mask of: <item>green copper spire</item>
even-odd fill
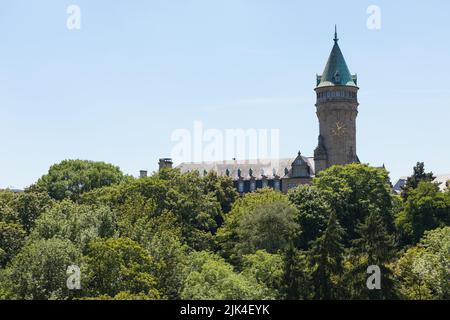
[[[337,34],[337,25],[335,25],[335,35],[334,40],[336,44],[339,40]]]
[[[324,71],[322,75],[317,77],[317,86],[319,87],[340,85],[345,86],[357,86],[357,79],[356,75],[351,75],[346,63],[345,59],[342,53],[338,44],[337,25],[335,27],[334,45],[330,55],[326,66]]]

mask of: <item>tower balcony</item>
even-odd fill
[[[357,96],[357,91],[353,90],[341,90],[337,89],[339,90],[333,90],[317,91],[317,103],[322,103],[330,101],[347,101],[356,102],[358,101]]]

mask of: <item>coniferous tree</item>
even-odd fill
[[[285,251],[284,265],[285,298],[288,300],[306,300],[314,298],[314,290],[310,265],[308,258],[307,252],[297,249],[293,246],[291,246]]]
[[[407,180],[405,184],[402,188],[402,196],[405,200],[408,198],[409,194],[410,191],[417,188],[420,182],[425,181],[431,182],[435,180],[436,177],[434,176],[432,172],[427,173],[425,170],[424,162],[418,162],[414,168],[413,169],[413,175],[407,178]]]
[[[383,219],[378,210],[373,209],[364,222],[357,226],[357,232],[361,238],[353,240],[352,259],[351,278],[348,282],[349,284],[350,298],[367,299],[390,299],[396,297],[395,290],[395,285],[391,271],[388,265],[394,259],[396,254],[394,237],[388,233],[384,224]],[[379,266],[381,273],[381,290],[369,290],[366,285],[366,281],[369,276],[366,272],[369,266]]]
[[[310,252],[313,266],[313,280],[315,287],[315,299],[323,299],[328,300],[338,298],[337,294],[338,290],[337,286],[338,282],[337,279],[343,268],[343,264],[342,266],[344,249],[343,240],[345,233],[338,220],[335,212],[332,212],[329,218],[326,230],[325,230],[324,234],[314,241]]]

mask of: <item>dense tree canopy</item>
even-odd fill
[[[34,299],[38,300],[49,299],[67,299],[74,295],[67,287],[67,276],[66,271],[69,266],[74,265],[80,265],[81,259],[81,252],[68,240],[54,238],[47,240],[40,240],[34,241],[25,246],[12,260],[2,276],[2,286],[5,291],[9,291],[11,296],[20,299]]]
[[[20,193],[16,193],[5,191],[0,191],[0,220],[7,222],[22,224],[21,225],[28,234],[33,227],[36,219],[45,211],[51,207],[54,203],[50,197],[46,192],[38,192],[27,190],[26,192]]]
[[[413,169],[413,174],[409,177],[407,179],[405,184],[402,188],[402,192],[401,194],[404,199],[408,198],[410,192],[418,187],[420,182],[432,182],[435,178],[432,172],[428,172],[428,174],[425,170],[425,166],[423,162],[418,162],[416,166]]]
[[[22,247],[25,241],[26,233],[21,225],[3,222],[4,221],[0,221],[0,266],[5,266],[19,251]]]
[[[254,277],[244,276],[235,272],[232,266],[219,257],[209,253],[203,252],[201,253],[193,253],[190,257],[189,272],[187,276],[181,296],[183,299],[196,300],[243,300],[262,299],[266,300],[275,298],[271,293],[266,286],[258,282]]]
[[[300,232],[298,242],[298,246],[306,250],[310,242],[316,240],[319,235],[325,230],[330,215],[332,210],[327,198],[323,192],[314,186],[303,185],[289,191],[289,201],[294,204],[297,209],[298,215],[297,221],[300,226]]]
[[[426,232],[424,237],[418,245],[407,250],[398,261],[396,265],[396,272],[400,280],[400,291],[404,298],[409,299],[441,299],[446,300],[450,299],[450,271],[449,267],[450,255],[450,227],[445,227]]]
[[[53,199],[57,200],[70,199],[76,202],[83,193],[101,187],[120,183],[125,177],[118,167],[102,162],[98,162],[78,160],[65,160],[58,164],[53,165],[47,174],[40,178],[35,187],[39,190],[45,190]]]
[[[421,181],[415,189],[409,190],[408,196],[403,210],[398,216],[396,220],[397,225],[405,242],[415,244],[421,239],[425,231],[434,229],[445,226],[450,225],[450,193],[440,192],[439,187],[435,184],[429,182]]]
[[[137,294],[142,294],[154,299],[161,298],[160,293],[156,287],[157,282],[155,278],[156,269],[154,260],[145,249],[137,243],[127,238],[118,238],[116,239],[97,239],[91,242],[85,260],[84,268],[86,275],[84,279],[84,289],[88,295],[95,296],[105,295],[110,297],[114,297],[122,293]]]
[[[60,239],[65,239],[69,240],[81,250],[84,251],[92,240],[98,238],[113,237],[116,233],[116,225],[115,216],[108,207],[96,207],[85,205],[79,205],[74,203],[69,200],[64,200],[56,204],[50,209],[44,212],[39,218],[30,236],[33,239],[51,239],[56,237]]]
[[[0,299],[82,299],[93,300],[209,299],[449,299],[450,191],[442,192],[432,181],[434,175],[425,172],[423,164],[418,164],[408,182],[403,197],[394,193],[385,169],[359,164],[332,167],[323,171],[310,183],[293,189],[286,195],[268,188],[244,195],[237,194],[232,179],[210,172],[205,175],[195,172],[182,173],[175,169],[164,169],[144,178],[125,177],[117,167],[104,163],[75,160],[67,160],[55,165],[35,184],[22,193],[0,190]],[[367,287],[368,269],[371,265],[380,268],[381,289],[371,290]],[[79,267],[81,289],[75,289],[68,286],[68,266]]]
[[[278,220],[278,226],[287,232],[296,230],[294,223],[295,216],[287,197],[280,193],[267,189],[262,189],[252,193],[248,194],[237,200],[234,204],[230,213],[226,215],[224,223],[218,232],[218,240],[220,244],[223,256],[231,261],[236,262],[240,262],[243,254],[252,253],[259,249],[267,249],[261,246],[264,241],[264,237],[277,237],[277,235],[270,235],[271,227],[266,223],[272,219]],[[285,244],[273,242],[271,245],[280,246]],[[278,209],[285,210],[286,215],[280,213]],[[289,239],[279,238],[278,240],[284,242]],[[252,228],[252,231],[246,230],[247,227]],[[246,248],[247,245],[252,245],[252,248]],[[254,216],[258,219],[253,220]],[[262,231],[262,233],[257,232]]]
[[[323,193],[333,207],[341,224],[346,232],[344,239],[347,246],[349,242],[357,237],[356,228],[360,222],[361,224],[372,210],[377,210],[381,215],[386,227],[389,232],[393,232],[394,226],[392,212],[393,204],[391,188],[387,171],[382,168],[374,168],[367,165],[355,164],[344,166],[335,166],[321,172],[318,178],[315,179],[314,183]]]

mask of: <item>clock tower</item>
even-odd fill
[[[356,152],[356,120],[358,112],[358,104],[357,94],[359,89],[357,85],[357,76],[350,73],[338,43],[337,31],[335,30],[334,45],[322,76],[317,76],[317,86],[315,89],[317,97],[316,108],[319,121],[320,131],[318,145],[314,153],[315,170],[316,175],[321,171],[333,165],[342,165],[359,162]]]

